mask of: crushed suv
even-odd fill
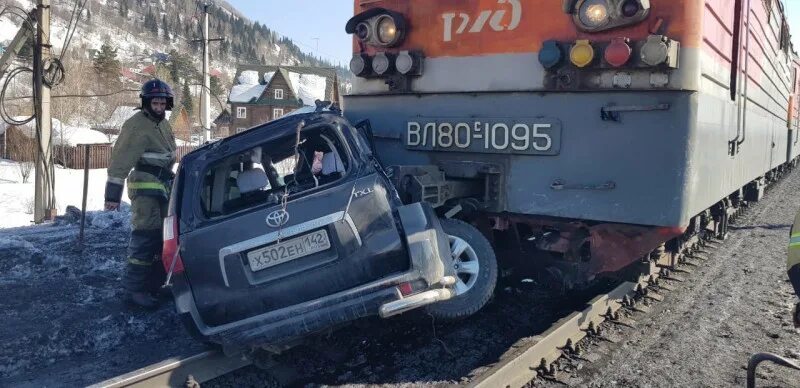
[[[442,317],[458,318],[474,313],[488,301],[496,280],[496,265],[480,269],[479,256],[492,253],[488,242],[476,229],[457,220],[439,219],[431,206],[421,203],[403,204],[372,150],[368,130],[354,127],[336,111],[318,111],[291,115],[197,149],[182,159],[177,173],[164,226],[163,261],[179,314],[191,333],[205,342],[221,345],[226,354],[236,354],[255,349],[280,350],[310,334],[332,328],[362,317],[377,315],[388,317],[423,306],[438,307],[431,312]]]

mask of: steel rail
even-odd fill
[[[243,358],[230,358],[217,351],[206,351],[195,355],[183,358],[178,357],[170,358],[160,362],[107,380],[90,386],[90,388],[144,387],[181,387],[186,386],[190,375],[198,384],[229,373],[250,364],[250,361]]]
[[[533,338],[533,342],[529,344],[521,344],[515,352],[483,372],[466,386],[477,388],[487,388],[504,387],[511,388],[527,386],[530,382],[540,376],[556,377],[555,362],[566,354],[579,354],[579,342],[589,335],[598,334],[599,325],[607,320],[631,327],[635,322],[619,318],[618,310],[624,309],[648,313],[649,307],[637,305],[637,301],[645,298],[657,301],[663,300],[663,296],[650,290],[653,285],[668,292],[672,288],[659,284],[659,279],[664,279],[679,282],[685,281],[680,277],[670,272],[692,273],[694,271],[685,267],[700,265],[687,260],[686,252],[681,253],[680,258],[662,254],[658,259],[645,264],[648,268],[642,268],[642,273],[636,282],[624,282],[609,293],[597,296],[581,312],[575,312],[553,324],[547,331]],[[696,235],[685,242],[694,248],[704,244]],[[739,208],[731,214],[736,217],[743,208]]]
[[[466,386],[474,388],[520,387],[525,386],[541,374],[552,375],[555,371],[553,363],[566,353],[575,353],[580,341],[590,335],[597,334],[601,323],[608,320],[617,321],[623,324],[632,325],[630,321],[624,322],[619,319],[619,310],[626,307],[636,310],[645,311],[644,307],[637,307],[634,302],[636,297],[647,297],[655,299],[662,299],[658,294],[648,292],[648,287],[659,279],[664,260],[648,263],[648,268],[637,282],[625,282],[606,294],[599,295],[589,302],[584,310],[575,312],[553,324],[547,331],[535,337],[532,344],[520,347],[514,355],[498,363],[481,373],[479,377]]]
[[[541,335],[534,338],[535,342],[525,350],[513,357],[496,364],[468,386],[477,388],[516,387],[522,387],[536,378],[541,370],[549,370],[551,364],[560,358],[564,352],[577,344],[582,339],[587,336],[591,326],[595,328],[622,308],[625,297],[633,297],[638,283],[626,282],[607,294],[601,295],[593,299],[583,311],[573,313],[557,322]]]

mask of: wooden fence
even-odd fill
[[[52,152],[55,164],[61,165],[69,169],[83,169],[86,152],[89,151],[89,169],[102,169],[107,168],[110,162],[112,148],[112,144],[92,144],[90,145],[66,146],[53,146]],[[36,150],[35,145],[22,147],[13,147],[9,146],[5,156],[9,159],[20,162],[34,162],[36,159]],[[196,148],[193,146],[179,146],[176,151],[178,162],[184,156]]]

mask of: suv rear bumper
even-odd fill
[[[398,215],[403,225],[411,264],[410,270],[402,273],[391,275],[373,282],[313,300],[237,321],[217,326],[209,326],[204,323],[195,303],[190,286],[183,275],[175,276],[172,289],[178,313],[191,333],[203,341],[220,344],[226,354],[236,354],[254,347],[279,345],[345,323],[364,317],[377,315],[387,317],[430,304],[449,299],[453,295],[446,287],[452,285],[454,280],[451,270],[448,238],[443,232],[434,212],[429,205],[416,203],[398,208]],[[399,288],[402,283],[425,284],[429,287],[411,295],[403,296]]]
[[[384,279],[361,287],[239,321],[215,327],[208,326],[203,323],[192,298],[188,285],[182,276],[176,277],[173,287],[178,313],[191,332],[201,340],[221,344],[226,354],[236,354],[253,347],[281,344],[342,324],[364,317],[379,315],[383,306],[387,306],[392,302],[411,301],[415,296],[424,294],[428,291],[404,297],[397,286],[402,283],[422,280],[413,272],[407,272],[402,274]],[[413,307],[415,308],[449,298],[449,290],[445,289],[446,293],[445,297],[426,299]]]

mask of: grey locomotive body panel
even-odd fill
[[[500,165],[503,177],[497,208],[489,211],[660,226],[685,226],[692,217],[771,169],[787,161],[788,133],[785,122],[752,104],[748,108],[747,139],[736,157],[728,154],[728,142],[736,136],[736,103],[717,96],[687,91],[617,91],[588,93],[548,92],[454,93],[413,95],[345,96],[345,114],[351,121],[370,120],[379,154],[386,165],[420,165],[472,161]],[[475,127],[505,120],[510,128],[517,122],[540,123],[557,123],[559,129],[552,140],[559,143],[555,152],[535,154],[520,152],[476,152],[472,146],[464,152],[452,147],[446,150],[418,147],[419,138],[408,139],[409,123],[446,122],[454,126],[462,122]],[[601,112],[604,107],[615,112],[619,121],[602,119]]]

